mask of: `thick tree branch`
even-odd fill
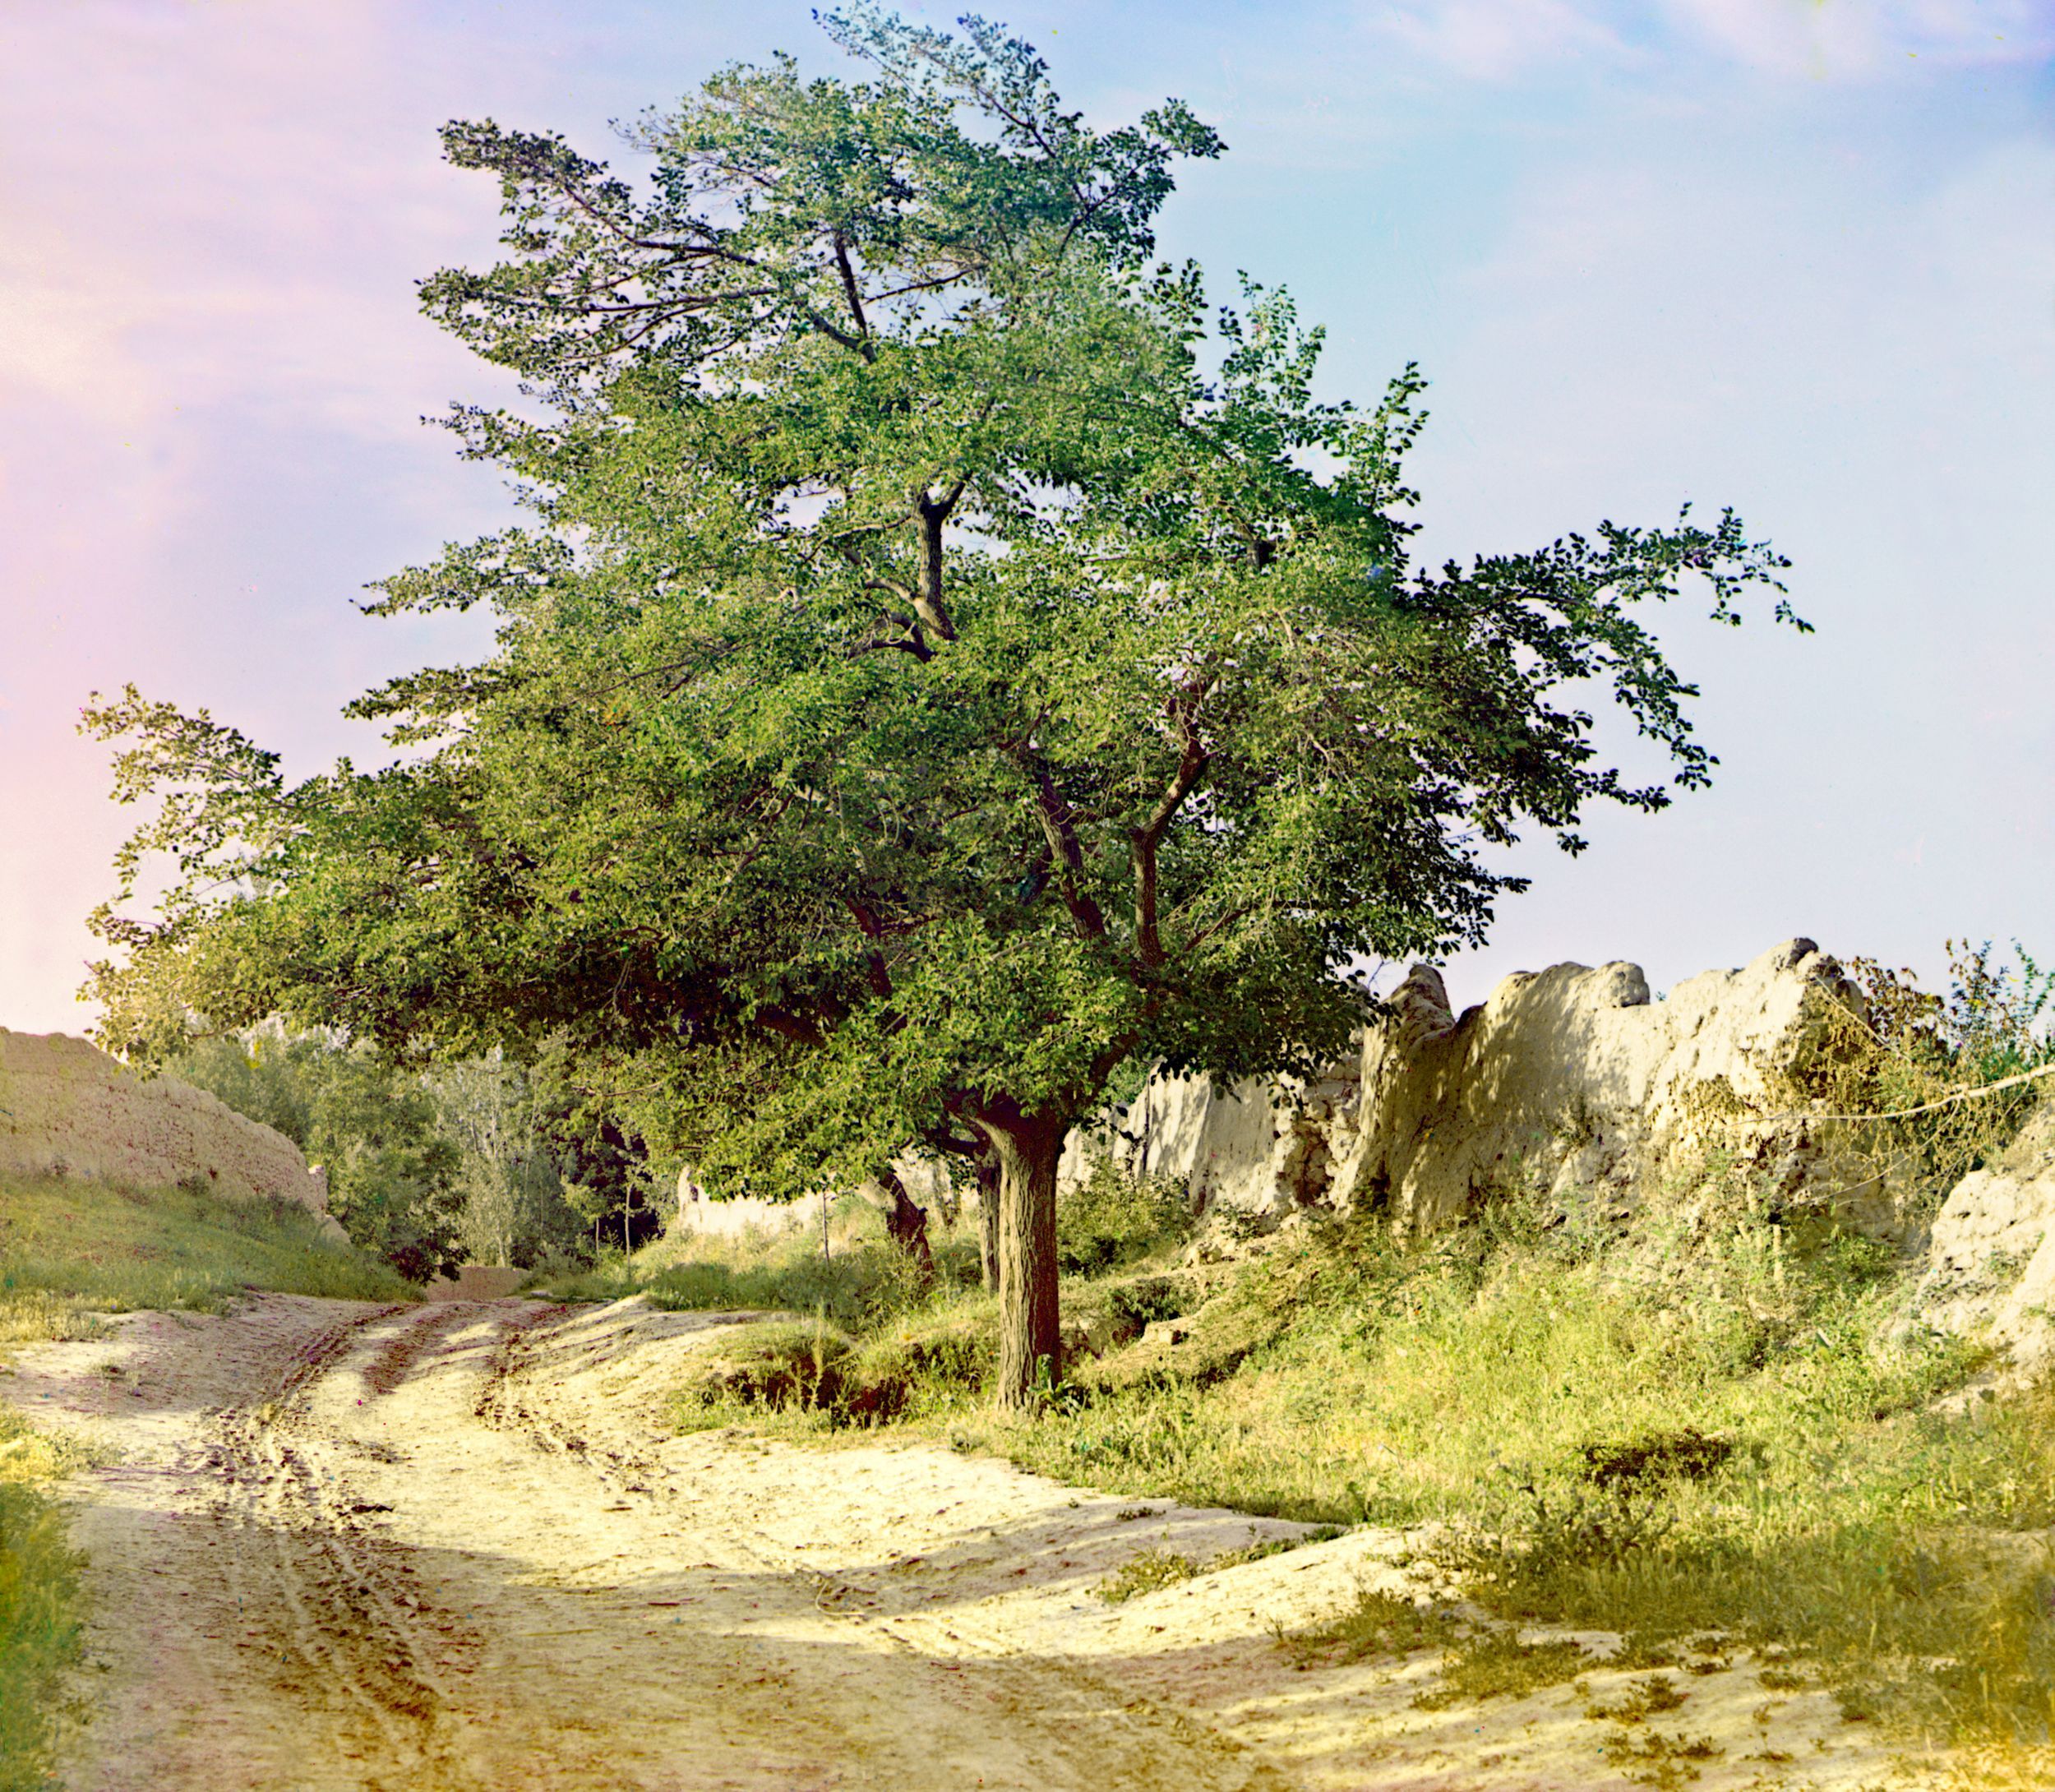
[[[1209,760],[1197,727],[1197,713],[1208,685],[1199,683],[1169,704],[1181,749],[1177,769],[1148,820],[1130,832],[1131,848],[1136,880],[1134,904],[1137,956],[1143,967],[1153,969],[1166,962],[1158,923],[1158,849],[1164,834],[1203,773]]]
[[[858,898],[844,897],[843,904],[869,944],[866,955],[869,985],[874,995],[888,1000],[894,994],[894,986],[880,944],[886,934],[875,912]]]
[[[949,495],[940,501],[921,492],[917,500],[917,513],[921,527],[921,580],[920,587],[912,595],[913,605],[923,624],[942,642],[954,642],[958,635],[944,605],[943,536],[944,525],[963,487],[960,481]]]
[[[1058,888],[1081,935],[1092,939],[1104,938],[1106,930],[1102,912],[1084,885],[1084,857],[1073,811],[1058,788],[1051,774],[1025,741],[1016,746],[1014,756],[1035,788],[1038,816],[1053,859],[1058,868]]]
[[[847,250],[847,241],[838,229],[833,236],[835,256],[852,313],[861,339],[861,352],[867,361],[875,361],[876,350],[869,339],[870,334],[860,287]]]

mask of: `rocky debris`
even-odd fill
[[[1915,1317],[1940,1330],[1985,1337],[2007,1349],[2014,1368],[2030,1374],[2055,1367],[2055,1097],[2046,1098],[1995,1166],[1970,1172],[1952,1190],[1933,1222],[1927,1269],[1914,1293]]]
[[[298,1147],[276,1130],[240,1115],[214,1096],[165,1075],[146,1081],[85,1040],[61,1034],[31,1035],[0,1028],[0,1171],[16,1175],[90,1177],[141,1187],[190,1183],[231,1199],[283,1199],[326,1215],[326,1177],[307,1166]]]

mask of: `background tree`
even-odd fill
[[[313,1034],[293,1037],[277,1027],[263,1027],[244,1036],[194,1040],[169,1060],[168,1068],[181,1079],[214,1093],[232,1108],[283,1133],[327,1174],[330,1208],[354,1244],[381,1257],[409,1279],[423,1282],[454,1268],[464,1256],[458,1231],[463,1151],[440,1127],[436,1103],[418,1075],[382,1061],[372,1051]]]
[[[484,663],[404,677],[358,703],[414,756],[375,774],[347,766],[294,787],[235,731],[128,695],[90,713],[90,726],[131,737],[117,791],[169,799],[124,857],[169,848],[184,873],[154,923],[100,918],[128,960],[99,974],[113,1038],[144,1048],[182,1005],[224,1019],[276,1009],[399,1050],[457,1058],[560,1037],[657,1152],[690,1158],[709,1186],[779,1196],[877,1175],[904,1146],[986,1151],[999,1177],[1001,1398],[1019,1402],[1059,1369],[1054,1180],[1062,1138],[1133,1057],[1229,1076],[1311,1068],[1340,1049],[1369,1007],[1352,965],[1481,939],[1508,878],[1483,856],[1536,824],[1576,850],[1577,816],[1596,798],[1654,811],[1711,771],[1682,707],[1691,695],[1634,611],[1700,577],[1720,617],[1784,564],[1738,524],[1622,528],[1435,571],[1409,564],[1402,458],[1422,423],[1410,368],[1368,412],[1314,395],[1319,341],[1277,292],[1212,314],[1196,270],[1152,266],[1150,226],[1176,156],[1217,154],[1215,136],[1175,103],[1104,133],[1064,109],[1032,50],[974,19],[954,39],[863,9],[826,21],[871,79],[802,82],[792,62],[728,70],[637,136],[658,164],[647,199],[554,138],[452,125],[450,156],[501,178],[508,259],[424,283],[427,310],[484,354],[528,376],[547,419],[459,411],[465,451],[510,469],[534,520],[386,582],[377,610],[490,604],[500,637]],[[1597,751],[1590,703],[1609,695],[1670,763],[1666,778],[1633,783]]]

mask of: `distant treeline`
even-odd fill
[[[649,1166],[639,1142],[590,1102],[555,1060],[528,1066],[492,1057],[417,1070],[383,1063],[371,1051],[316,1033],[293,1035],[275,1026],[196,1042],[166,1066],[175,1075],[291,1138],[327,1175],[330,1208],[353,1240],[413,1280],[424,1280],[465,1261],[530,1267],[548,1261],[581,1261],[646,1241],[661,1226]]]

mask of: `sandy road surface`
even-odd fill
[[[1416,1709],[1433,1660],[1295,1672],[1271,1633],[1314,1620],[1387,1565],[1401,1540],[1367,1531],[1231,1568],[1114,1608],[1091,1589],[1139,1549],[1167,1546],[1199,1559],[1298,1526],[1083,1493],[926,1445],[806,1450],[721,1432],[669,1439],[658,1421],[662,1394],[726,1317],[501,1302],[393,1309],[266,1296],[229,1319],[132,1314],[109,1340],[25,1351],[0,1392],[50,1423],[86,1432],[103,1461],[76,1484],[76,1539],[89,1554],[95,1612],[68,1782],[76,1792],[643,1789],[1624,1789],[1586,1706],[1609,1679],[1478,1708]],[[1766,1693],[1746,1665],[1693,1681],[1677,1734],[1717,1737],[1701,1786],[1883,1785],[1889,1762],[1817,1693]]]

